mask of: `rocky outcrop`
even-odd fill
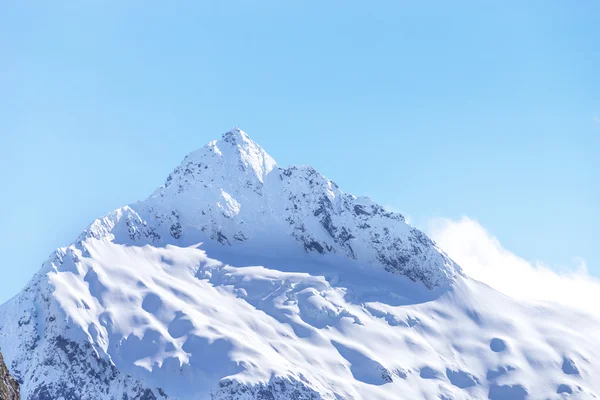
[[[20,400],[20,395],[19,384],[10,374],[7,367],[4,362],[1,352],[0,354],[0,400]]]

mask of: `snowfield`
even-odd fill
[[[118,209],[94,222],[72,245],[57,250],[21,293],[0,307],[0,347],[11,372],[21,381],[23,399],[379,399],[512,399],[595,398],[600,391],[600,325],[596,319],[563,306],[518,302],[469,277],[424,234],[406,224],[402,215],[388,212],[370,200],[349,195],[310,167],[282,168],[241,130],[235,129],[189,156],[147,200]]]

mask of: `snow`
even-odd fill
[[[396,399],[400,398],[467,399],[559,398],[567,394],[589,399],[600,393],[599,344],[600,323],[565,307],[518,301],[466,276],[428,237],[405,223],[403,216],[385,211],[370,200],[345,194],[332,182],[309,167],[281,168],[241,130],[233,129],[222,138],[191,154],[147,200],[117,210],[95,221],[72,245],[56,250],[23,292],[0,307],[0,346],[8,364],[23,381],[22,394],[25,399],[37,399],[45,389],[51,398],[68,398],[68,388],[83,398],[107,399],[126,398],[219,399],[258,399],[268,395],[275,399]]]

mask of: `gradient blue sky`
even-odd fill
[[[434,2],[266,1],[197,2],[109,1],[1,2],[0,7],[0,179],[2,186],[0,201],[0,302],[17,293],[56,247],[67,245],[95,218],[115,208],[148,196],[187,153],[218,137],[232,126],[240,126],[281,164],[311,164],[349,192],[373,197],[376,201],[409,215],[414,224],[422,228],[433,217],[459,218],[464,215],[477,220],[507,248],[521,256],[559,267],[573,265],[573,257],[583,257],[592,275],[600,276],[597,230],[600,220],[600,1],[573,1]]]

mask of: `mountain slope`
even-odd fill
[[[23,383],[22,394],[24,399],[258,399],[551,398],[569,393],[586,399],[599,392],[600,373],[596,364],[600,327],[596,321],[567,309],[541,304],[521,304],[471,279],[423,233],[407,225],[401,215],[388,212],[368,199],[349,195],[310,167],[282,168],[241,130],[236,129],[188,156],[147,200],[116,210],[93,222],[72,245],[57,250],[20,294],[0,307],[0,345],[11,368]]]

